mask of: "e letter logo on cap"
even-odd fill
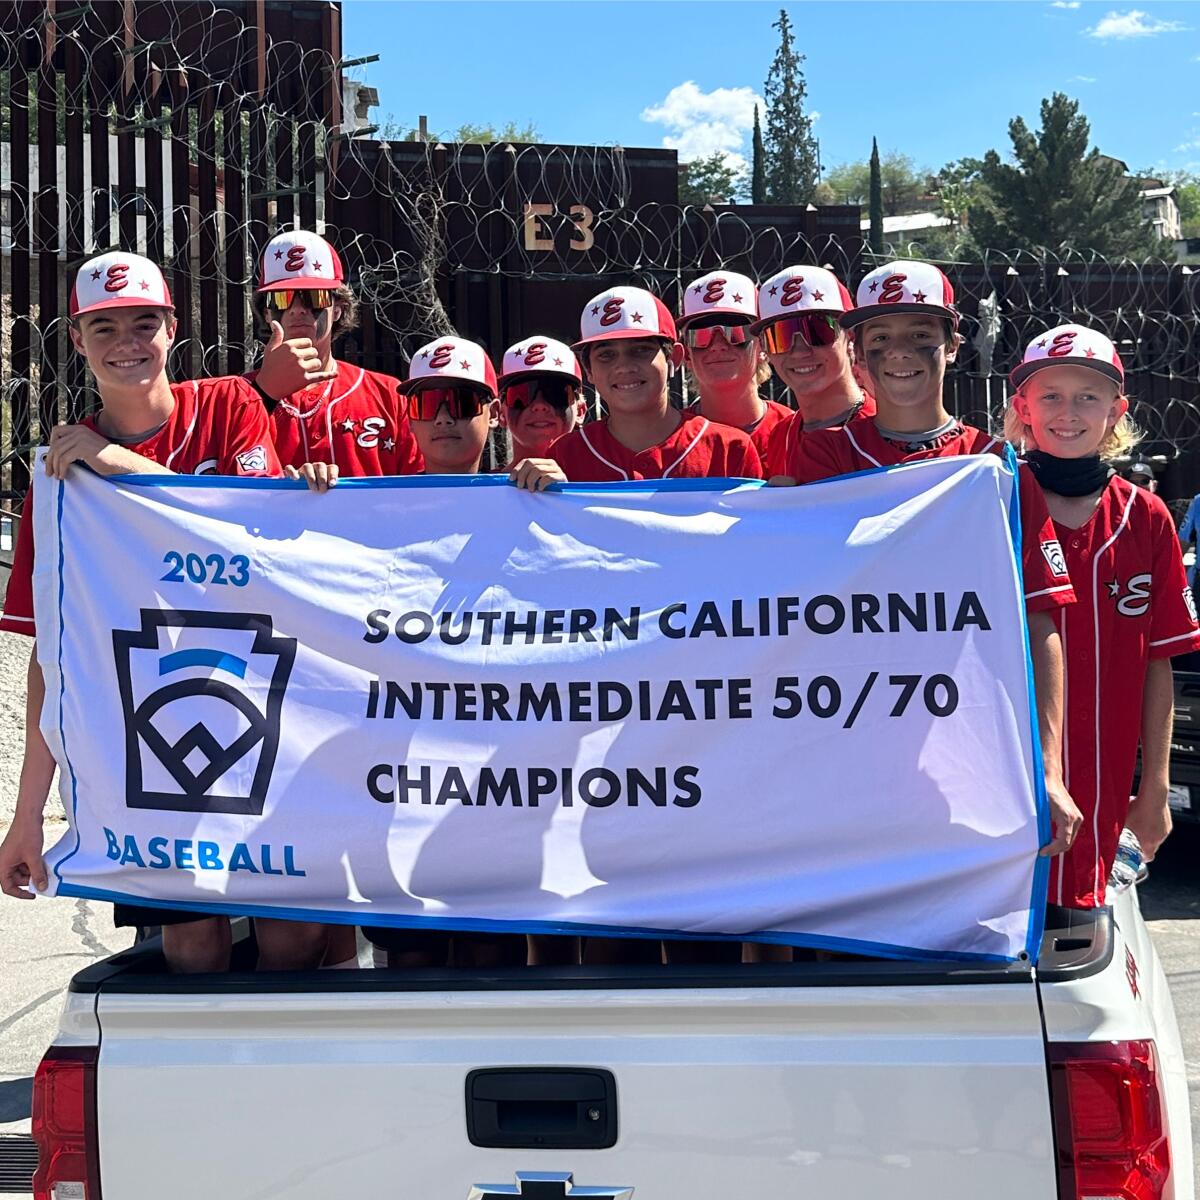
[[[1076,330],[1065,330],[1054,337],[1047,351],[1047,356],[1056,358],[1071,356],[1074,352],[1074,344],[1077,334]]]
[[[453,352],[453,345],[449,344],[444,344],[437,347],[429,361],[429,368],[438,370],[443,369],[449,365]]]
[[[620,310],[624,303],[624,297],[613,297],[606,302],[603,309],[603,315],[600,319],[599,324],[606,327],[616,324],[620,319],[621,314]]]
[[[533,367],[545,361],[545,352],[548,345],[544,342],[533,342],[526,350],[523,361],[526,366]]]
[[[305,264],[305,247],[298,245],[291,247],[288,251],[284,264],[287,271],[297,272],[302,270]]]
[[[882,304],[892,304],[902,302],[904,295],[904,286],[907,276],[903,274],[894,274],[887,277],[883,283],[878,302]]]
[[[124,289],[128,283],[129,264],[120,263],[111,265],[106,272],[106,279],[104,290],[110,293],[115,293]]]
[[[727,280],[723,278],[714,278],[709,281],[706,289],[702,297],[702,301],[707,304],[717,304],[724,296],[724,292]]]
[[[799,303],[804,293],[804,276],[796,276],[785,281],[780,300],[781,305],[789,306]]]

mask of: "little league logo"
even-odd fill
[[[296,653],[296,639],[275,635],[270,617],[263,614],[224,614],[198,611],[142,609],[140,630],[114,630],[112,636],[125,729],[126,801],[128,808],[261,815],[278,749],[280,711]]]

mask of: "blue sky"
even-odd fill
[[[1188,2],[1120,4],[1087,0],[809,1],[787,4],[801,53],[824,166],[867,156],[875,135],[882,151],[897,149],[934,170],[952,158],[1008,148],[1007,123],[1017,113],[1036,128],[1040,99],[1059,89],[1080,100],[1099,149],[1138,167],[1200,169],[1200,5]],[[343,45],[346,58],[379,52],[382,60],[354,72],[380,91],[379,112],[412,127],[424,112],[434,132],[450,131],[463,123],[534,122],[544,141],[678,147],[684,158],[718,151],[749,156],[751,114],[777,43],[778,0],[545,0],[541,2],[344,0]]]

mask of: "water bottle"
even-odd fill
[[[1121,833],[1112,870],[1108,882],[1108,888],[1114,893],[1119,895],[1127,891],[1136,882],[1143,863],[1143,852],[1137,836],[1126,827]]]

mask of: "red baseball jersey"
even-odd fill
[[[766,478],[778,475],[786,475],[795,454],[798,441],[804,432],[803,415],[797,410],[788,410],[787,417],[772,428],[765,454],[760,453],[764,464]],[[862,403],[854,416],[875,416],[876,408],[873,397],[864,392],[862,396]]]
[[[747,433],[759,456],[760,464],[765,465],[769,441],[774,430],[781,424],[793,416],[793,410],[784,405],[772,400],[765,400],[766,407],[763,416],[751,427],[732,426]],[[683,409],[684,415],[688,417],[701,416],[699,400]]]
[[[240,377],[226,377],[170,384],[176,405],[167,421],[147,439],[126,448],[179,474],[214,474],[252,476],[277,476],[283,473],[270,438],[267,417],[259,398]],[[32,581],[35,548],[32,496],[27,493],[4,604],[0,629],[35,636]],[[96,414],[91,414],[80,423],[96,431]]]
[[[880,434],[873,418],[861,413],[841,427],[809,431],[799,438],[787,473],[803,484],[863,470],[935,458],[987,453],[1003,454],[1006,442],[973,427],[958,424],[928,447],[913,451],[907,444],[891,441]],[[1024,595],[1028,612],[1046,611],[1073,604],[1076,598],[1043,493],[1027,468],[1020,469],[1018,477],[1022,529]]]
[[[1065,726],[1063,740],[1064,782],[1085,819],[1070,851],[1052,859],[1049,900],[1072,908],[1104,905],[1106,886],[1128,810],[1140,732],[1144,683],[1148,661],[1200,649],[1200,635],[1177,536],[1168,509],[1157,496],[1118,477],[1111,478],[1092,517],[1078,529],[1056,526],[1078,602],[1055,614],[1063,645]]]
[[[282,464],[297,467],[316,460],[338,465],[340,475],[348,477],[421,474],[425,466],[406,414],[398,379],[338,361],[336,378],[281,398],[270,415],[271,432]],[[246,376],[255,379],[257,371]]]
[[[684,415],[679,426],[659,444],[637,453],[625,447],[611,435],[607,419],[590,422],[559,438],[550,448],[550,455],[572,482],[609,482],[669,478],[723,477],[740,478],[762,478],[761,462],[749,436],[740,430],[712,422],[702,417]]]

